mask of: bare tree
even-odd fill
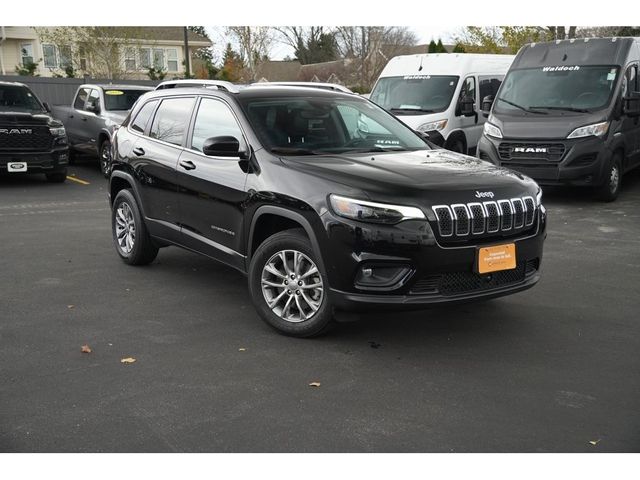
[[[263,26],[238,26],[227,28],[228,34],[232,36],[238,45],[241,59],[247,71],[250,81],[256,81],[256,76],[257,68],[261,62],[267,60],[274,40],[272,28]]]
[[[69,49],[72,63],[76,70],[81,70],[85,73],[95,78],[104,78],[113,80],[123,78],[128,72],[125,59],[135,51],[144,43],[149,44],[143,27],[75,26],[64,26],[62,27],[40,28],[36,29],[42,41],[53,43],[60,49]]]
[[[336,28],[336,38],[339,51],[344,58],[357,60],[359,64],[358,69],[358,74],[360,86],[366,89],[370,88],[390,58],[405,52],[407,47],[417,44],[417,36],[406,27],[386,26],[345,26]]]
[[[319,63],[336,60],[338,54],[335,33],[332,29],[321,26],[312,26],[308,27],[300,26],[286,26],[273,28],[279,33],[278,40],[294,49],[296,59],[302,64]]]

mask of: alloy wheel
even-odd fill
[[[322,303],[324,295],[324,289],[321,275],[315,263],[304,253],[294,250],[283,250],[274,254],[263,266],[261,277],[261,288],[265,301],[274,314],[286,321],[296,323],[308,320],[315,315]]]
[[[131,208],[126,202],[121,202],[116,211],[115,220],[116,239],[119,247],[124,253],[129,254],[133,249],[135,242],[136,229],[135,222]]]

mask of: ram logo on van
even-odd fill
[[[513,150],[514,153],[547,153],[548,149],[545,147],[514,147]]]

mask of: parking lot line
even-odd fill
[[[76,182],[83,185],[88,185],[91,183],[84,180],[71,176],[69,176],[65,177],[69,180]]]

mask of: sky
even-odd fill
[[[420,44],[429,43],[432,39],[436,41],[441,38],[444,43],[449,43],[462,27],[458,26],[442,27],[426,26],[411,26],[410,29],[416,33]],[[214,43],[214,53],[216,61],[220,60],[227,43],[229,41],[224,27],[206,27],[207,32]],[[275,41],[270,54],[271,60],[281,60],[288,56],[294,57],[293,49],[287,45]]]

